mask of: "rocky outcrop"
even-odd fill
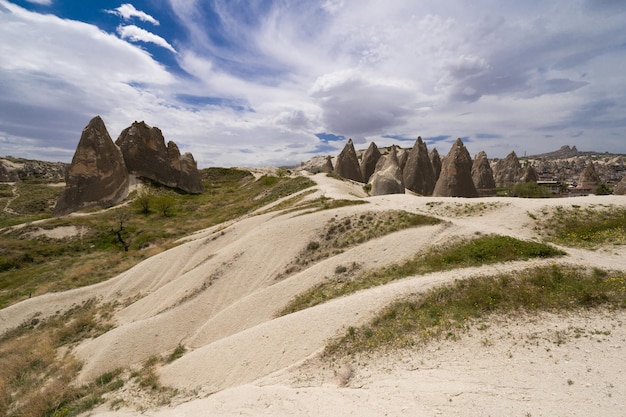
[[[443,162],[440,175],[433,192],[433,196],[448,197],[479,197],[472,179],[471,171],[472,169],[472,160],[468,152],[460,138],[458,138],[445,158]]]
[[[321,170],[321,172],[328,173],[332,173],[334,169],[333,166],[332,162],[332,158],[329,156],[327,156],[324,165],[322,165]]]
[[[479,196],[481,197],[490,196],[496,196],[496,188],[493,173],[489,161],[485,152],[481,150],[474,159],[471,172],[472,179]]]
[[[590,193],[595,194],[601,182],[600,178],[596,172],[593,162],[589,161],[581,174],[576,188],[579,189],[586,190]]]
[[[342,151],[338,156],[335,163],[334,173],[340,177],[364,183],[360,168],[360,164],[354,147],[352,139],[349,139]]]
[[[504,159],[498,160],[493,169],[494,179],[497,187],[511,187],[517,184],[521,174],[521,165],[515,152],[511,151]]]
[[[14,170],[9,169],[4,165],[3,160],[0,160],[0,182],[15,182],[19,180],[19,178],[18,173]]]
[[[364,154],[360,165],[360,169],[363,182],[368,183],[370,178],[375,171],[376,165],[381,156],[381,154],[377,146],[374,142],[371,142],[368,148]]]
[[[436,182],[428,152],[427,146],[423,141],[421,137],[418,137],[413,147],[409,153],[408,158],[403,173],[404,184],[406,188],[420,195],[428,196],[432,194]]]
[[[431,162],[432,167],[435,180],[435,184],[438,179],[440,175],[442,164],[442,162],[439,154],[436,148],[434,148],[429,154],[429,158]]]
[[[538,181],[538,177],[536,172],[534,168],[530,165],[525,165],[521,170],[520,176],[518,180],[519,185],[520,184],[524,184],[530,182],[536,182]]]
[[[614,188],[614,191],[613,191],[615,195],[626,195],[626,174]]]
[[[58,216],[70,213],[74,211],[91,207],[106,207],[120,202],[127,197],[129,190],[129,178],[124,159],[120,150],[113,142],[101,118],[97,115],[89,123],[82,132],[81,137],[69,168],[66,173],[66,189],[57,202],[52,215]]]
[[[143,122],[135,122],[129,127],[123,130],[115,143],[121,150],[129,173],[138,177],[148,179],[173,188],[177,188],[188,193],[197,194],[204,191],[200,175],[197,169],[197,165],[191,154],[180,155],[179,149],[175,143],[170,141],[166,146],[164,137],[160,129],[156,127],[152,127]]]
[[[372,175],[371,185],[372,184],[371,194],[375,196],[391,194],[401,194],[405,193],[405,187],[403,181],[403,175],[399,165],[396,147],[392,146],[390,153],[386,155],[384,165]]]

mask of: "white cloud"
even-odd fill
[[[159,21],[150,15],[142,11],[136,9],[132,4],[126,3],[113,10],[106,10],[106,12],[117,15],[121,17],[125,20],[130,20],[133,18],[137,18],[142,21],[150,23],[154,25],[160,25]]]
[[[169,0],[177,26],[168,40],[131,24],[118,27],[119,38],[89,25],[26,11],[5,0],[0,1],[0,40],[0,56],[12,58],[0,61],[0,130],[6,138],[36,138],[40,147],[71,148],[91,116],[101,113],[113,138],[135,119],[160,127],[167,139],[176,141],[183,152],[191,151],[201,165],[256,165],[296,163],[311,156],[311,152],[331,152],[338,143],[324,144],[314,134],[325,132],[388,145],[401,138],[450,136],[449,140],[430,143],[444,155],[455,138],[469,136],[468,147],[472,155],[484,149],[489,156],[503,156],[513,149],[520,154],[553,150],[565,144],[623,152],[626,102],[623,72],[626,39],[624,7],[613,1],[611,8],[574,6],[566,1],[500,3],[478,0],[472,4],[462,1],[411,0],[350,2],[339,0],[257,2],[243,12],[239,2],[220,0],[209,2]],[[185,76],[174,75],[141,48],[123,40],[153,43],[176,53],[173,57]],[[123,19],[145,20],[124,5],[114,11]]]
[[[51,5],[53,2],[53,0],[26,0],[27,2],[35,4],[44,5]]]
[[[140,42],[153,43],[164,48],[176,53],[176,50],[163,38],[150,32],[138,27],[134,25],[128,25],[124,26],[120,25],[117,29],[117,32],[122,39],[128,39],[134,42]]]

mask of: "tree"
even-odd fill
[[[125,252],[129,252],[130,243],[127,238],[124,237],[124,231],[126,227],[126,224],[130,217],[127,211],[121,210],[116,213],[114,226],[111,229],[111,231],[116,237],[117,242],[122,245]]]

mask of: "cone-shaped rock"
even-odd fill
[[[515,152],[511,151],[506,158],[498,161],[495,165],[493,170],[495,182],[497,187],[510,187],[517,184],[521,175],[521,165]]]
[[[479,197],[473,182],[471,173],[472,165],[472,161],[468,151],[463,144],[460,138],[458,138],[443,161],[441,173],[434,189],[433,196],[450,197]]]
[[[614,194],[617,195],[626,195],[626,174],[614,188]]]
[[[427,196],[432,194],[435,184],[435,179],[426,144],[423,142],[421,137],[418,137],[412,149],[409,153],[403,173],[404,184],[406,188],[418,194]]]
[[[324,164],[321,169],[321,172],[328,173],[332,173],[334,169],[333,166],[332,162],[332,158],[329,156],[327,156]]]
[[[361,174],[363,182],[367,183],[374,172],[376,167],[376,165],[381,156],[381,154],[377,146],[374,142],[371,142],[370,145],[364,154],[360,166]]]
[[[593,162],[589,161],[586,165],[584,169],[579,178],[579,180],[576,188],[583,189],[588,189],[590,193],[595,194],[601,181],[595,169]]]
[[[432,167],[435,180],[435,184],[438,179],[440,175],[442,164],[442,162],[439,154],[436,148],[434,148],[429,154],[429,158],[431,162]]]
[[[486,154],[483,150],[474,159],[471,172],[473,181],[479,196],[483,197],[488,196],[496,196],[496,191],[495,182],[492,170]]]
[[[408,161],[409,150],[399,148],[396,146],[397,155],[400,169],[404,171],[404,169],[406,165],[407,159]]]
[[[200,175],[197,169],[197,165],[192,155],[181,155],[176,143],[169,141],[166,147],[164,138],[160,128],[152,127],[143,122],[133,122],[130,127],[124,129],[116,141],[122,152],[129,173],[140,177],[149,179],[170,187],[178,188],[186,192],[196,194],[204,191]]]
[[[379,195],[394,194],[401,194],[405,193],[405,187],[403,181],[402,169],[400,169],[397,154],[396,147],[392,146],[390,153],[386,155],[384,165],[372,175],[371,181],[372,185],[371,194],[375,196]]]
[[[113,142],[101,118],[96,115],[82,131],[81,137],[69,168],[66,173],[66,189],[57,202],[53,213],[54,217],[91,207],[105,207],[118,203],[128,196],[129,188],[128,174],[121,151]]]
[[[349,139],[342,151],[338,156],[336,162],[335,161],[334,173],[340,176],[340,177],[350,179],[359,182],[364,182],[361,173],[359,161],[354,147],[352,139]]]

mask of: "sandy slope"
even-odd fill
[[[395,195],[367,198],[368,204],[301,215],[274,212],[253,216],[193,234],[179,246],[147,260],[114,279],[86,288],[34,298],[0,311],[0,333],[38,314],[48,315],[95,296],[104,301],[118,300],[127,305],[116,313],[117,327],[96,339],[84,342],[75,352],[86,362],[80,377],[86,381],[114,368],[135,365],[155,354],[168,354],[180,343],[190,350],[181,358],[160,369],[161,382],[191,393],[186,402],[149,413],[158,416],[250,415],[283,416],[360,415],[623,415],[617,405],[626,393],[626,366],[622,360],[626,340],[625,315],[603,312],[564,317],[548,316],[489,324],[452,344],[435,344],[422,351],[367,359],[348,370],[323,364],[316,356],[330,339],[351,326],[362,324],[395,298],[457,279],[557,262],[626,269],[626,247],[591,252],[568,249],[569,256],[556,260],[534,260],[411,277],[386,286],[371,289],[277,319],[276,312],[298,293],[334,274],[336,266],[358,263],[365,269],[396,263],[436,243],[481,232],[505,234],[525,239],[538,238],[530,214],[541,212],[546,206],[626,204],[624,197],[612,196],[546,200],[488,198],[469,200]],[[446,224],[405,230],[357,246],[284,279],[277,279],[330,218],[368,211],[398,209],[433,214],[450,222]],[[317,174],[318,197],[363,199],[362,187]],[[111,412],[105,407],[93,412],[98,415],[141,415],[131,408]],[[585,329],[584,337],[575,337],[574,329]]]

